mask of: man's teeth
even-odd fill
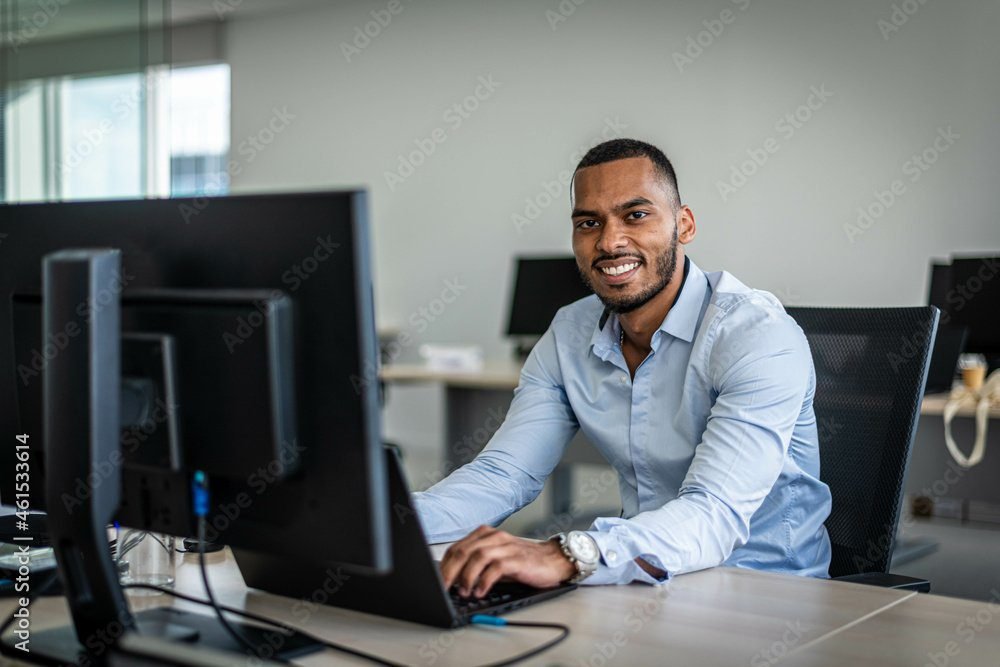
[[[632,270],[640,264],[636,262],[618,266],[606,267],[601,268],[602,272],[608,275],[619,275]]]

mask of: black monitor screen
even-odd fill
[[[1000,354],[1000,257],[956,258],[951,265],[951,287],[948,291],[947,308],[949,323],[969,328],[966,351],[993,355]]]
[[[591,290],[582,282],[574,257],[557,257],[553,258],[518,258],[507,334],[511,336],[541,336],[548,328],[556,312],[562,307],[592,294]]]

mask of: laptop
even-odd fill
[[[443,628],[453,628],[467,625],[473,616],[479,614],[498,615],[561,595],[576,588],[576,584],[564,584],[548,589],[540,589],[512,582],[498,582],[484,598],[462,598],[454,591],[446,590],[411,501],[398,457],[388,447],[386,451],[391,513],[392,571],[385,575],[359,574],[337,566],[323,563],[319,553],[313,558],[289,559],[233,548],[234,555],[248,586],[273,593],[305,600]]]
[[[954,381],[959,358],[965,347],[968,332],[968,328],[948,325],[940,325],[937,332],[930,362],[926,384],[925,394],[945,393],[951,391]]]

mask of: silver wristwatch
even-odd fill
[[[582,531],[571,531],[567,533],[559,533],[550,539],[559,539],[559,544],[563,553],[576,568],[577,574],[569,580],[569,583],[578,583],[590,576],[596,571],[600,558],[600,553],[598,545],[595,539],[587,533]]]

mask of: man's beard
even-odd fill
[[[580,274],[583,281],[591,290],[597,294],[604,305],[610,312],[618,314],[631,312],[646,304],[664,289],[669,283],[677,267],[678,230],[675,226],[672,240],[667,250],[656,258],[656,281],[651,285],[634,296],[605,296],[598,292],[589,278],[588,273],[580,269]],[[633,257],[633,255],[620,255],[624,257]]]

